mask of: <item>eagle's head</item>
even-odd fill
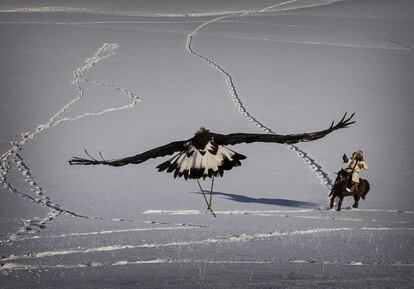
[[[208,133],[210,131],[204,127],[201,127],[196,130],[196,134]]]

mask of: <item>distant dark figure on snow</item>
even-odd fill
[[[151,158],[161,157],[177,153],[170,159],[157,166],[158,171],[165,171],[169,173],[174,173],[174,178],[179,177],[196,180],[207,204],[207,209],[215,216],[211,207],[213,186],[215,177],[222,176],[225,171],[241,165],[241,161],[247,157],[234,151],[226,147],[228,145],[233,145],[241,143],[266,142],[270,142],[284,144],[292,144],[300,142],[307,142],[319,139],[336,130],[345,128],[356,121],[351,121],[354,114],[347,118],[345,114],[338,124],[334,125],[334,121],[329,128],[321,131],[308,133],[285,135],[269,134],[236,133],[225,135],[213,133],[203,127],[197,130],[194,136],[187,140],[177,141],[155,148],[134,156],[119,159],[109,160],[104,160],[101,154],[102,160],[97,160],[93,158],[86,152],[90,159],[75,157],[68,162],[72,165],[95,165],[100,164],[112,166],[123,166],[129,164],[139,164]],[[209,200],[207,198],[200,184],[199,179],[212,178]]]
[[[348,165],[346,169],[342,169],[337,173],[337,177],[334,184],[329,196],[331,197],[330,204],[330,208],[333,209],[334,201],[338,196],[339,200],[337,210],[340,211],[341,209],[342,202],[345,196],[353,196],[355,201],[353,205],[354,208],[358,208],[360,198],[365,199],[366,196],[370,189],[370,185],[368,181],[364,179],[360,178],[359,173],[362,169],[369,169],[367,164],[364,160],[363,153],[361,150],[354,152],[350,158],[347,157],[345,153],[343,156],[343,161]]]

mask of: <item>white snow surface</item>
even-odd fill
[[[1,67],[0,88],[0,288],[355,288],[411,288],[414,277],[414,216],[413,117],[414,33],[414,3],[409,0],[340,0],[120,1],[21,1],[0,2]],[[69,166],[67,161],[74,156],[84,156],[84,148],[94,157],[109,159],[130,156],[173,141],[187,139],[201,126],[222,134],[241,132],[288,134],[326,129],[333,120],[338,121],[345,112],[355,112],[356,123],[316,141],[291,146],[275,144],[241,144],[229,148],[248,157],[214,183],[213,203],[216,219],[209,213],[195,181],[174,180],[171,174],[159,173],[154,168],[169,157],[152,159],[140,164],[121,167],[91,166]],[[328,209],[328,194],[336,173],[342,167],[342,155],[362,148],[370,168],[360,174],[371,182],[371,190],[357,209],[351,209],[352,199],[346,198],[341,212]],[[206,181],[201,184],[208,190],[210,183]]]

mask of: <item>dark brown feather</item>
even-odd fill
[[[347,114],[345,113],[343,117],[339,123],[335,125],[333,121],[329,128],[324,130],[315,132],[298,134],[283,135],[273,134],[261,134],[239,133],[230,134],[226,135],[218,134],[211,133],[217,143],[223,145],[233,145],[241,143],[266,142],[270,142],[284,144],[292,144],[300,142],[307,142],[316,140],[321,138],[336,130],[340,129],[345,128],[356,122],[351,120],[355,114],[354,112],[350,117],[346,118]]]
[[[76,157],[72,158],[69,162],[69,164],[74,165],[97,165],[99,164],[113,166],[123,166],[129,164],[138,164],[143,162],[151,158],[164,157],[162,156],[170,155],[176,152],[181,151],[186,148],[188,141],[179,141],[173,142],[163,146],[152,149],[140,154],[134,156],[118,159],[106,161],[106,160],[87,159]]]

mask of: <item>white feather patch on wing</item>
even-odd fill
[[[210,151],[215,150],[213,145],[210,141],[204,149],[200,151],[193,146],[191,146],[184,152],[178,155],[171,160],[171,164],[176,163],[177,168],[181,174],[186,171],[191,172],[192,169],[203,169],[203,175],[206,176],[209,174],[209,170],[213,170],[213,172],[217,172],[219,168],[223,163],[225,159],[232,161],[233,157],[236,153],[224,146],[218,145],[217,153],[213,155]]]
[[[191,168],[193,163],[193,158],[197,151],[195,147],[191,146],[190,148],[177,159],[177,164],[180,169],[180,170],[178,171],[183,172],[186,170],[190,171]],[[191,152],[191,156],[189,157],[186,155],[190,154]]]

